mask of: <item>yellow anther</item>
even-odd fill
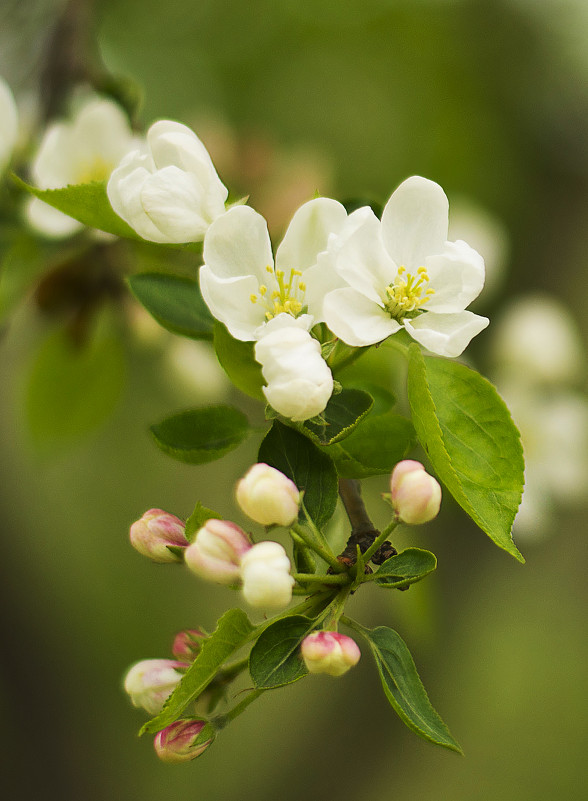
[[[265,268],[268,273],[273,274],[274,270],[274,269],[271,265],[267,265],[266,268]]]
[[[250,296],[250,301],[255,304],[257,302],[257,298],[256,295],[252,294]]]
[[[298,284],[298,288],[301,292],[305,292],[306,290],[306,285],[304,282],[300,281]]]
[[[421,266],[417,269],[417,273],[422,275],[425,276],[427,275],[427,271],[426,267],[422,266]]]
[[[260,285],[259,289],[259,293],[262,297],[266,294],[267,290],[267,286],[263,285]]]

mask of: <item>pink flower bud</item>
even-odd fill
[[[290,574],[290,561],[283,547],[278,543],[271,541],[265,541],[256,544],[246,553],[241,562],[241,574],[243,585],[243,594],[246,600],[251,606],[265,608],[284,608],[291,600],[294,580]]]
[[[183,548],[187,547],[188,542],[185,536],[185,525],[179,518],[160,509],[150,509],[137,521],[130,527],[130,541],[134,548],[142,554],[159,563],[168,563],[181,561],[181,557],[171,552],[168,547]]]
[[[154,740],[154,747],[158,757],[164,762],[176,764],[192,760],[201,755],[204,751],[214,740],[214,728],[204,720],[191,719],[193,720],[178,720],[157,733]]]
[[[177,634],[174,639],[172,647],[172,652],[175,657],[182,662],[189,663],[193,661],[199,654],[203,640],[208,636],[196,628],[196,630],[185,630]]]
[[[361,654],[360,649],[352,638],[332,631],[315,631],[306,637],[301,644],[301,651],[306,667],[310,673],[325,673],[332,676],[341,676],[359,661]]]
[[[184,556],[187,566],[201,578],[218,583],[227,585],[238,583],[240,576],[240,567],[241,559],[251,547],[251,542],[248,536],[240,527],[233,523],[212,518],[198,531],[195,539],[186,550]]]
[[[300,500],[300,492],[294,483],[282,473],[269,465],[263,463],[259,463],[252,466],[247,473],[238,483],[236,489],[236,496],[238,504],[245,514],[258,523],[265,525],[277,524],[283,526],[289,526],[297,519]]]
[[[166,700],[182,678],[183,674],[178,672],[175,668],[186,668],[185,663],[166,659],[151,659],[141,661],[133,665],[126,674],[124,681],[124,688],[130,697],[134,706],[143,708],[152,715],[159,714]]]
[[[436,479],[427,473],[421,463],[411,460],[403,460],[396,465],[391,476],[391,501],[400,521],[412,525],[426,523],[433,519],[438,514],[441,501],[441,488]]]

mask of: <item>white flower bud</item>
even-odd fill
[[[177,672],[176,668],[186,668],[185,664],[181,662],[167,659],[150,659],[138,662],[129,669],[124,680],[124,689],[128,694],[134,706],[144,708],[150,715],[157,715],[161,710],[166,700],[182,678],[182,673]]]
[[[154,741],[154,747],[158,757],[164,762],[176,764],[192,760],[202,754],[214,740],[214,731],[210,725],[203,735],[202,733],[208,723],[204,720],[193,719],[185,720],[176,721],[156,734]],[[198,743],[198,738],[202,736],[203,741]]]
[[[255,358],[262,366],[262,373],[267,383],[263,391],[270,405],[282,415],[295,421],[302,421],[318,415],[325,409],[333,390],[333,379],[330,369],[322,357],[320,344],[303,328],[293,325],[288,325],[274,329],[255,344]]]
[[[179,518],[160,509],[150,509],[137,521],[130,527],[130,540],[133,547],[143,555],[158,563],[169,563],[181,561],[181,557],[170,551],[168,547],[183,548],[188,547],[188,542],[185,536],[185,525]]]
[[[236,498],[239,505],[245,514],[253,520],[263,525],[274,525],[289,526],[297,519],[300,500],[300,493],[293,481],[276,469],[264,463],[259,463],[252,466],[243,478],[237,483],[236,492]]]
[[[441,488],[436,479],[427,473],[421,463],[411,460],[405,460],[398,463],[392,472],[391,479],[391,501],[400,521],[413,525],[429,522],[438,514],[441,501]]]
[[[18,131],[18,114],[16,104],[11,90],[4,80],[0,76],[0,172],[2,172],[10,160],[17,139]]]
[[[240,577],[240,569],[241,559],[251,548],[251,542],[247,534],[238,526],[232,522],[215,519],[208,519],[206,523],[198,532],[195,539],[186,550],[184,556],[187,566],[197,575],[207,580],[226,585],[237,583]]]
[[[243,585],[243,594],[246,600],[251,606],[265,608],[284,608],[291,600],[294,580],[290,574],[290,561],[283,547],[278,543],[271,541],[263,541],[255,545],[246,553],[241,562],[241,574]]]
[[[347,636],[331,631],[315,631],[306,637],[301,644],[301,651],[306,667],[310,673],[325,673],[332,676],[341,676],[359,661],[361,654],[360,650],[354,640]]]
[[[115,212],[121,217],[145,240],[162,243],[181,243],[202,241],[211,222],[224,213],[228,191],[219,178],[207,150],[194,132],[180,123],[162,120],[153,124],[147,133],[145,148],[128,153],[111,175],[107,189],[109,200]]]

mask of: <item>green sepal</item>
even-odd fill
[[[210,509],[202,505],[200,501],[198,501],[192,513],[186,522],[185,531],[185,537],[190,543],[194,539],[194,535],[202,528],[209,519],[222,519],[222,516]]]
[[[386,560],[379,568],[374,575],[374,583],[381,587],[390,588],[404,588],[421,580],[435,570],[437,566],[437,560],[434,554],[427,550],[416,548],[408,548]]]
[[[157,445],[167,454],[180,461],[192,464],[203,464],[220,458],[237,447],[246,437],[250,430],[246,416],[234,407],[223,405],[216,405],[182,412],[167,418],[150,428]]]
[[[172,332],[194,339],[203,339],[212,340],[213,318],[202,298],[197,280],[188,277],[159,273],[140,273],[129,277],[127,281],[134,296],[163,327]]]
[[[251,651],[249,661],[249,668],[252,679],[257,689],[270,689],[289,684],[304,677],[308,672],[300,654],[300,645],[304,638],[317,626],[316,621],[299,615],[283,618],[270,625],[260,636]]]
[[[255,359],[254,352],[254,342],[250,341],[245,342],[234,339],[229,333],[225,326],[215,320],[213,332],[215,350],[219,362],[234,385],[244,393],[256,399],[266,401],[261,387],[265,384],[262,373],[261,366]]]

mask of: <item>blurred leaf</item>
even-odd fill
[[[415,427],[420,441],[440,478],[459,504],[495,543],[520,561],[524,559],[512,541],[511,528],[521,500],[524,479],[524,464],[520,436],[504,403],[491,383],[471,369],[460,363],[444,359],[423,356],[418,345],[411,345],[409,352],[408,393]]]
[[[125,360],[122,346],[117,338],[100,327],[90,340],[82,345],[75,345],[63,330],[59,330],[50,335],[42,345],[36,357],[30,377],[26,398],[26,413],[33,439],[38,446],[50,447],[84,434],[101,424],[113,411],[124,385],[125,373]]]
[[[221,519],[223,517],[210,509],[203,506],[200,501],[198,501],[192,513],[186,522],[185,531],[186,539],[190,542],[194,539],[194,535],[202,528],[209,519]]]
[[[374,582],[379,586],[387,588],[404,587],[419,581],[436,569],[437,560],[434,554],[427,550],[415,548],[408,548],[387,560],[379,568],[374,575]]]
[[[258,460],[274,467],[289,477],[304,494],[304,503],[308,512],[319,529],[326,524],[334,512],[338,495],[338,482],[336,469],[330,457],[303,435],[285,425],[276,419],[260,446]]]
[[[373,405],[373,399],[367,392],[357,389],[343,389],[340,393],[331,397],[325,409],[322,413],[323,423],[308,420],[300,424],[295,424],[296,428],[308,436],[319,445],[329,445],[347,437],[356,427],[368,413]]]
[[[214,325],[214,346],[219,362],[233,383],[244,393],[259,400],[266,400],[261,387],[265,384],[261,370],[261,366],[254,358],[254,342],[244,342],[234,339],[229,333],[225,326],[217,321]]]
[[[43,190],[25,183],[17,175],[12,175],[18,186],[55,208],[79,221],[88,227],[95,228],[120,237],[135,239],[141,239],[114,211],[109,202],[106,192],[107,181],[73,185],[57,189]]]
[[[249,667],[250,673],[256,687],[262,689],[270,689],[289,684],[305,676],[308,672],[299,651],[301,642],[316,626],[316,621],[302,616],[297,615],[284,618],[269,626],[259,637],[250,654]]]
[[[250,431],[246,416],[234,407],[217,405],[182,412],[174,415],[151,427],[150,429],[158,446],[169,455],[178,460],[192,464],[203,464],[220,458],[238,446],[245,438]]]
[[[374,416],[370,415],[343,442],[330,446],[328,451],[332,456],[340,476],[346,478],[361,478],[390,472],[397,462],[406,457],[415,445],[415,433],[412,423],[407,419],[392,412]]]
[[[48,269],[49,250],[41,245],[37,239],[24,232],[19,232],[9,243],[0,262],[0,323],[11,312],[24,297],[38,278]]]
[[[143,273],[130,276],[127,280],[133,294],[136,298],[165,329],[195,339],[212,339],[213,318],[202,298],[197,281],[184,277],[160,273]]]
[[[219,620],[217,628],[209,638],[203,640],[199,654],[167,700],[161,712],[142,727],[140,734],[155,733],[174,722],[182,713],[186,706],[197,698],[214,678],[226,659],[246,642],[253,629],[245,613],[239,609],[228,610]]]

